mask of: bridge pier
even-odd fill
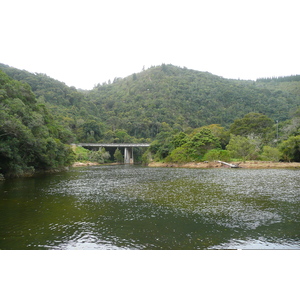
[[[133,148],[131,148],[125,147],[124,150],[124,163],[127,164],[132,164],[134,163],[133,154]]]

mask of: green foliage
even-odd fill
[[[199,132],[201,129],[206,128],[210,130],[214,136],[218,138],[220,142],[222,149],[225,149],[225,147],[228,143],[230,138],[230,133],[223,127],[218,124],[210,124],[212,125],[202,126],[204,127],[194,129],[193,133]]]
[[[280,157],[280,153],[279,149],[269,146],[264,146],[263,149],[263,151],[260,157],[261,160],[266,161],[279,161]]]
[[[201,161],[206,152],[212,149],[216,148],[220,148],[220,143],[218,138],[216,138],[208,128],[203,128],[198,132],[196,132],[193,136],[189,137],[185,135],[180,134],[175,136],[176,138],[170,141],[178,141],[178,137],[180,136],[183,138],[179,141],[186,141],[185,143],[178,147],[172,150],[166,159],[166,161],[173,162],[182,162],[197,161]],[[180,145],[180,143],[177,144]]]
[[[226,149],[230,152],[230,156],[233,158],[247,160],[252,159],[256,159],[258,154],[258,151],[256,145],[249,138],[241,136],[236,136],[232,135],[228,145],[227,144]]]
[[[126,143],[131,142],[132,142],[132,137],[129,135],[128,134],[125,130],[116,130],[115,133],[115,137],[114,142]]]
[[[142,158],[141,160],[144,165],[146,165],[150,163],[152,159],[152,155],[149,149],[148,149],[142,154]]]
[[[89,156],[89,160],[93,162],[104,163],[109,161],[110,157],[110,156],[109,152],[105,151],[105,148],[99,147],[101,148],[97,151],[90,151]]]
[[[0,107],[0,164],[1,172],[7,177],[21,175],[25,173],[31,173],[37,170],[42,170],[58,168],[71,164],[74,159],[74,155],[70,146],[63,144],[59,138],[60,136],[64,136],[64,131],[54,120],[48,112],[46,108],[38,104],[34,95],[27,84],[23,84],[17,81],[13,80],[0,70],[0,88],[1,92]]]
[[[82,147],[77,146],[74,150],[76,157],[76,161],[80,161],[85,162],[89,161],[92,162],[104,163],[109,161],[110,157],[110,156],[109,152],[105,151],[105,148],[99,147],[101,148],[97,151],[93,151],[86,149]]]
[[[155,140],[151,143],[149,148],[150,152],[154,154],[154,160],[157,161],[161,160],[167,157],[172,150],[174,149],[174,145],[172,143],[172,133],[168,131],[162,131],[157,135],[157,139]]]
[[[79,140],[82,141],[91,142],[91,143],[99,141],[102,135],[103,129],[103,124],[94,120],[84,122],[82,125],[79,126],[78,131],[77,130]]]
[[[190,139],[191,140],[186,143],[186,146],[190,155],[192,161],[193,160],[198,161],[202,159],[203,155],[208,151],[215,148],[221,148],[220,142],[218,138],[214,136],[210,130],[206,128],[203,128]]]
[[[283,76],[278,77],[266,78],[261,78],[257,79],[257,82],[285,82],[300,81],[300,75],[291,75],[293,76],[289,76],[281,77]]]
[[[292,117],[293,115],[292,119],[288,120],[285,122],[281,124],[281,137],[282,139],[286,139],[290,136],[295,136],[300,135],[300,107],[299,109],[294,112],[293,111]]]
[[[195,128],[211,124],[220,124],[225,127],[229,126],[236,118],[241,118],[246,114],[252,112],[258,112],[265,115],[273,120],[284,120],[288,119],[290,111],[296,108],[299,102],[296,94],[290,93],[281,93],[274,89],[271,83],[235,80],[230,80],[207,73],[191,70],[170,65],[153,67],[140,73],[115,81],[111,84],[98,85],[85,96],[90,102],[95,103],[99,111],[103,112],[101,117],[108,130],[124,129],[131,136],[138,138],[155,138],[158,133],[165,131],[163,127],[164,122],[180,131],[185,131],[187,127]],[[222,143],[223,148],[227,142]]]
[[[174,136],[173,137],[171,141],[171,142],[174,147],[175,148],[179,147],[185,144],[189,141],[190,138],[189,137],[186,133],[182,132],[179,133]]]
[[[245,137],[250,135],[254,135],[258,136],[265,137],[268,132],[270,132],[274,124],[274,123],[271,119],[264,115],[260,113],[250,113],[246,115],[243,118],[237,119],[231,124],[230,129],[231,134],[243,136]]]
[[[85,148],[78,146],[74,148],[74,150],[76,157],[76,161],[89,161],[90,159],[89,153],[91,152],[91,151]]]
[[[282,154],[282,159],[285,161],[300,162],[300,135],[296,136],[292,136],[290,137],[285,141],[284,141],[280,144],[279,148]]]
[[[37,98],[42,97],[46,102],[57,105],[69,106],[74,105],[79,102],[84,98],[84,95],[76,90],[76,88],[72,87],[68,87],[67,85],[44,74],[35,74],[22,70],[22,71],[8,66],[0,63],[0,69],[12,78],[17,81],[26,82],[26,87],[28,95],[31,94]],[[23,96],[25,91],[22,91]]]
[[[189,162],[193,160],[192,156],[191,155],[190,150],[187,145],[187,144],[184,145],[179,147],[173,150],[166,159],[166,162],[171,162],[180,163]]]
[[[289,119],[290,113],[296,110],[299,105],[300,82],[296,80],[297,76],[285,79],[249,81],[239,80],[230,80],[205,72],[201,72],[164,64],[124,78],[117,78],[111,83],[99,84],[91,91],[77,90],[47,76],[43,74],[33,74],[0,64],[0,68],[13,78],[27,83],[31,88],[39,102],[45,106],[64,129],[64,141],[75,142],[91,142],[95,141],[110,142],[121,140],[136,140],[155,139],[160,132],[188,132],[188,128],[197,128],[211,124],[220,124],[221,128],[227,128],[235,119],[239,119],[249,113],[259,113],[272,120],[282,122]],[[221,136],[209,128],[220,141],[223,150],[230,139],[228,133]],[[21,94],[29,99],[34,94],[24,86]],[[243,132],[243,128],[233,128],[232,134],[239,135]],[[245,134],[256,133],[257,125],[254,131],[250,122],[249,129]],[[271,130],[268,125],[258,126],[266,131]],[[96,122],[100,127],[93,129],[92,121]],[[165,157],[165,151],[161,151],[161,156]],[[126,132],[125,136],[119,132]],[[0,99],[4,96],[0,93]],[[19,112],[22,113],[21,106]]]
[[[215,149],[211,149],[213,150],[209,150],[204,156],[203,160],[206,161],[213,161],[217,160],[224,161],[230,161],[231,159],[230,152],[227,150]]]
[[[122,154],[120,150],[119,149],[118,147],[115,151],[114,156],[115,161],[119,163],[123,163],[124,161],[123,155]]]

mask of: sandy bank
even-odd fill
[[[273,168],[299,168],[300,170],[300,163],[296,162],[291,163],[283,162],[279,162],[257,161],[247,161],[245,162],[241,162],[239,163],[235,162],[232,164],[238,164],[242,168],[254,169]],[[166,167],[187,168],[229,168],[217,162],[196,162],[177,164],[179,163],[166,163],[156,162],[152,162],[147,166],[152,167]]]
[[[96,162],[76,162],[71,166],[74,167],[78,167],[91,166],[95,166],[102,165],[100,166],[107,165],[118,165],[121,163],[105,163],[101,164]]]
[[[73,167],[77,167],[88,166],[92,166],[99,165],[99,163],[93,162],[76,162],[71,166]]]

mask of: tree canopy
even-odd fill
[[[272,128],[274,124],[274,121],[266,116],[260,113],[252,113],[254,112],[247,114],[242,118],[237,119],[231,124],[230,128],[230,132],[235,135],[248,136],[252,134],[254,135],[261,136],[265,136]]]

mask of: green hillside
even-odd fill
[[[44,104],[47,109],[60,125],[69,133],[68,138],[68,143],[73,143],[78,139],[84,141],[87,137],[88,132],[84,132],[85,128],[89,127],[90,123],[94,124],[96,122],[98,127],[99,116],[93,103],[85,101],[85,97],[86,91],[79,91],[74,87],[68,87],[67,85],[44,74],[34,74],[26,71],[13,68],[3,64],[0,64],[0,69],[12,78],[30,86],[38,102]]]
[[[181,129],[189,127],[195,128],[211,124],[220,124],[227,127],[237,118],[241,117],[250,112],[262,113],[274,120],[282,121],[289,118],[289,114],[299,106],[299,94],[290,93],[289,90],[282,90],[274,88],[269,84],[259,84],[253,81],[233,80],[226,79],[211,74],[168,65],[156,66],[138,74],[134,74],[124,79],[115,79],[113,83],[99,85],[87,94],[87,99],[96,104],[97,108],[101,113],[101,118],[110,129],[123,128],[131,135],[138,137],[153,137],[160,132],[163,122]],[[296,82],[296,86],[300,87],[300,82]]]
[[[115,78],[112,83],[98,84],[92,91],[80,91],[66,85],[43,74],[34,74],[0,64],[0,68],[13,78],[29,84],[38,99],[45,102],[48,108],[56,117],[59,122],[74,134],[74,140],[86,141],[101,140],[107,141],[141,139],[152,139],[167,126],[178,129],[179,131],[211,124],[219,124],[227,128],[237,118],[242,118],[246,113],[254,112],[264,114],[273,120],[285,121],[291,117],[291,113],[299,107],[300,99],[300,82],[297,76],[285,77],[281,80],[275,79],[268,79],[255,81],[235,80],[226,79],[212,74],[169,65],[163,65],[150,68],[137,74],[131,75],[125,78]]]
[[[23,70],[16,69],[0,63],[0,69],[8,75],[14,79],[30,85],[32,90],[36,96],[36,98],[40,98],[46,102],[55,105],[59,105],[68,106],[73,105],[79,102],[84,98],[83,94],[78,92],[75,87],[69,87],[64,83],[54,79],[50,77],[45,74],[33,73]]]

